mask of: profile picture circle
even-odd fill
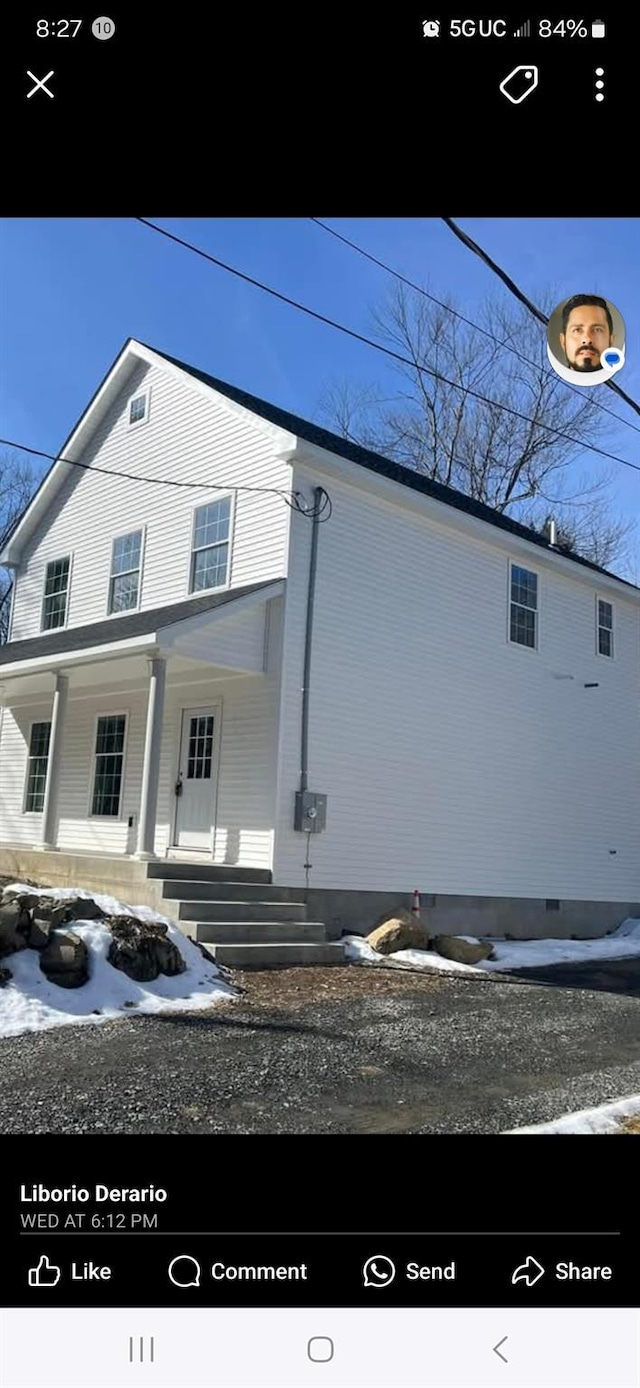
[[[618,309],[607,299],[599,295],[586,293],[573,295],[559,303],[554,309],[547,326],[547,352],[551,365],[560,377],[574,385],[593,386],[610,379],[624,364],[626,334],[625,323]]]

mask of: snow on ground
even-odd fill
[[[610,1134],[619,1132],[620,1120],[640,1113],[640,1094],[606,1105],[569,1114],[548,1123],[509,1130],[505,1135],[536,1134]]]
[[[234,990],[222,981],[214,963],[207,960],[201,952],[171,921],[146,906],[129,906],[110,896],[74,888],[41,889],[14,882],[10,889],[62,900],[73,898],[90,898],[108,915],[132,915],[144,921],[160,921],[167,924],[169,938],[178,946],[187,966],[185,972],[175,977],[161,975],[152,982],[138,983],[108,963],[107,955],[113,937],[101,921],[74,921],[67,927],[84,940],[89,952],[90,977],[86,985],[76,989],[65,989],[48,981],[40,968],[38,951],[28,949],[3,958],[0,966],[10,968],[13,977],[0,992],[0,1036],[14,1036],[30,1031],[40,1031],[63,1025],[95,1024],[129,1014],[204,1009],[234,994]]]
[[[468,973],[479,973],[489,971],[501,971],[571,962],[586,962],[621,958],[640,955],[640,919],[627,918],[611,935],[589,940],[553,939],[510,941],[499,939],[491,939],[495,958],[481,961],[477,966],[461,964],[441,956],[434,952],[415,949],[401,950],[390,956],[381,956],[360,936],[343,936],[346,957],[357,962],[379,964],[386,958],[413,966]],[[475,936],[461,936],[467,940],[478,940]]]

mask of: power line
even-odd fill
[[[459,311],[438,298],[403,274],[316,217],[309,217],[310,221],[407,286],[463,322],[474,330],[496,343],[499,348],[510,352],[522,362],[538,370],[540,364],[525,356],[509,343],[499,338],[489,330],[474,322]],[[640,433],[640,427],[618,415],[600,401],[594,399],[589,402],[596,408],[609,415],[619,423]],[[565,382],[567,388],[576,395],[581,396],[580,389],[569,382]],[[544,372],[550,377],[554,374],[550,368]],[[542,321],[549,322],[542,314]]]
[[[288,493],[283,489],[252,486],[227,482],[220,482],[216,484],[139,475],[100,467],[93,463],[85,463],[31,448],[12,440],[0,438],[0,444],[32,455],[78,468],[92,474],[96,474],[159,486],[166,486],[182,489],[237,491],[242,491],[275,495],[285,502],[290,508],[309,519],[329,520],[332,509],[332,504],[328,493],[324,490],[324,497],[319,508],[308,506],[302,494],[298,490]]]
[[[469,396],[569,442],[575,446],[626,466],[640,472],[640,465],[633,463],[595,445],[586,443],[563,431],[547,425],[526,415],[512,407],[489,398],[472,389],[450,379],[433,369],[423,366],[381,344],[278,291],[144,218],[137,217],[136,221],[238,278],[277,299],[353,339],[409,367],[421,375],[427,375]]]
[[[502,281],[513,295],[541,322],[547,325],[549,320],[543,313],[524,293],[515,282],[475,241],[459,228],[451,218],[443,217],[443,221],[460,241],[483,261]],[[616,381],[609,379],[603,383],[627,403],[640,416],[640,404],[622,390]]]

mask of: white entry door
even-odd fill
[[[207,707],[183,710],[177,789],[180,788],[177,798],[175,838],[176,845],[184,848],[212,850],[216,769],[215,762],[215,709]]]

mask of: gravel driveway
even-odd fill
[[[1,1041],[0,1131],[7,1133],[356,1133],[499,1132],[640,1091],[640,960],[612,965],[609,989],[607,966],[599,964],[596,987],[584,987],[576,972],[586,965],[544,972],[547,982],[407,972],[354,966],[233,974],[233,981],[247,991],[208,1012],[128,1018],[95,1026],[67,1027]]]

